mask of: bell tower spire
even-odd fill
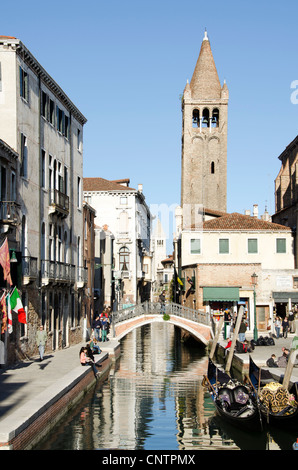
[[[182,103],[183,126],[182,133],[182,147],[181,204],[184,213],[188,212],[193,214],[197,212],[198,207],[226,212],[227,188],[227,113],[229,94],[226,82],[221,86],[214,60],[207,31],[205,30],[198,59],[190,82],[185,85]]]

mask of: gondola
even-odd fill
[[[255,396],[247,386],[237,381],[232,379],[229,375],[222,371],[209,359],[207,375],[204,376],[203,385],[207,387],[219,415],[226,421],[240,428],[251,431],[262,430],[262,420],[258,408]]]
[[[289,428],[293,426],[298,427],[298,408],[297,397],[287,391],[280,383],[275,380],[270,371],[259,368],[250,357],[249,372],[249,379],[259,403],[260,410],[263,418],[269,424],[281,426]]]

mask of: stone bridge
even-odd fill
[[[209,314],[198,310],[194,310],[174,303],[165,304],[165,316],[161,311],[161,307],[160,303],[155,303],[145,302],[134,306],[114,312],[111,328],[113,336],[119,340],[135,328],[154,322],[162,322],[166,321],[188,332],[197,340],[201,342],[205,345],[214,337],[213,330]]]

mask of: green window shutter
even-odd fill
[[[199,239],[192,239],[190,240],[191,244],[191,254],[200,254],[201,252],[201,240]]]
[[[256,239],[248,239],[248,253],[258,253],[258,240]]]
[[[229,253],[229,239],[220,239],[219,242],[219,253],[221,254],[225,254]]]
[[[276,238],[276,252],[279,253],[286,253],[286,239],[282,238],[278,238],[277,240]]]

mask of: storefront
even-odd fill
[[[229,310],[234,312],[237,308],[239,300],[239,287],[203,287],[203,302],[209,312],[220,315],[225,309],[229,309]]]
[[[272,292],[272,296],[274,301],[275,313],[276,315],[281,317],[283,318],[287,315],[288,315],[291,309],[296,305],[298,305],[298,292],[296,291],[281,291],[279,292]]]

